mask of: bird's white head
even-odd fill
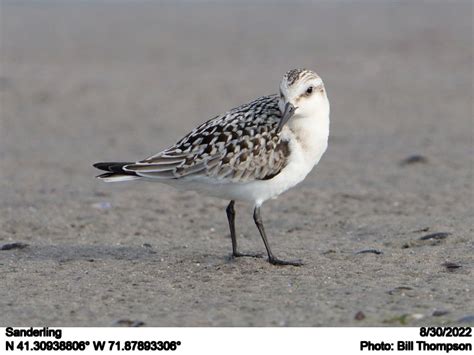
[[[315,72],[305,69],[292,69],[285,74],[280,85],[280,90],[279,107],[282,113],[282,120],[280,123],[280,130],[291,118],[294,120],[301,118],[311,118],[318,119],[318,117],[328,117],[330,107],[323,81]]]

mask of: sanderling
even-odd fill
[[[234,204],[235,200],[251,202],[254,206],[253,218],[263,240],[270,263],[278,265],[302,265],[300,260],[287,261],[276,258],[270,248],[260,213],[260,207],[267,199],[274,198],[302,181],[319,161],[328,145],[330,107],[322,79],[315,72],[304,69],[294,69],[287,72],[280,83],[279,94],[264,96],[215,117],[200,125],[172,146],[146,159],[136,162],[102,162],[94,164],[96,168],[107,171],[97,177],[107,182],[125,181],[141,179],[162,182],[180,188],[194,190],[212,196],[231,200],[226,209],[232,244],[232,256],[237,257],[258,255],[238,252],[234,221],[235,217]]]

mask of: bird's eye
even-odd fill
[[[313,86],[311,86],[307,88],[306,93],[307,95],[311,95],[313,91],[314,87],[313,89]]]

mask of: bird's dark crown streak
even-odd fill
[[[320,78],[312,71],[307,69],[301,68],[299,69],[293,69],[287,72],[285,75],[286,82],[288,86],[292,86],[297,82],[303,79],[303,78],[307,79],[312,78]]]

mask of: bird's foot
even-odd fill
[[[276,265],[283,265],[302,266],[303,264],[302,260],[287,260],[289,261],[279,259],[274,257],[272,257],[268,260],[271,264]]]

